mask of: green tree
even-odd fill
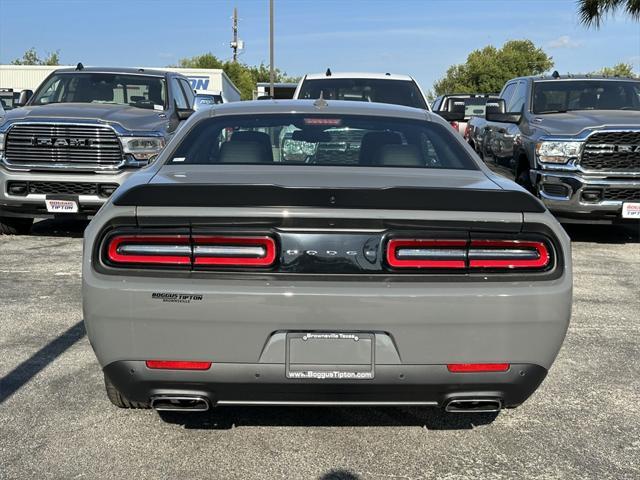
[[[537,48],[530,40],[512,40],[507,42],[499,49],[491,45],[487,46],[482,49],[473,51],[469,54],[465,63],[451,66],[443,77],[434,84],[433,89],[436,95],[451,93],[492,93],[500,91],[506,81],[514,77],[540,74],[550,69],[553,65],[553,60],[541,48]]]
[[[578,0],[578,3],[580,22],[588,27],[594,26],[598,29],[602,22],[607,15],[617,10],[622,9],[636,21],[640,21],[640,0]]]
[[[55,66],[59,65],[59,50],[52,52],[47,53],[47,55],[44,59],[39,58],[35,48],[32,47],[26,51],[21,58],[14,59],[10,64],[17,65],[48,65]]]
[[[640,75],[635,75],[632,65],[627,63],[619,63],[611,67],[605,67],[597,71],[591,73],[605,76],[620,77],[640,78]]]
[[[251,66],[238,62],[229,61],[223,62],[210,52],[208,53],[188,58],[184,58],[180,60],[178,66],[184,68],[222,69],[241,92],[242,100],[251,99],[254,91],[258,82],[268,82],[270,78],[269,73],[269,67],[262,63],[257,66]],[[278,69],[275,69],[275,82],[292,81],[297,81],[298,79],[289,77]]]

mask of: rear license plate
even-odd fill
[[[79,210],[78,206],[78,202],[74,200],[63,199],[49,198],[47,197],[45,200],[46,207],[48,212],[53,213],[77,213]]]
[[[374,369],[375,335],[371,333],[351,332],[292,332],[287,334],[286,343],[286,377],[292,379],[345,380],[365,380],[374,378]]]
[[[640,203],[633,203],[627,202],[623,203],[622,212],[622,218],[640,219]]]

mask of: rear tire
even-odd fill
[[[106,375],[104,375],[104,379],[106,392],[108,397],[112,404],[120,408],[139,409],[146,409],[150,408],[150,404],[147,402],[134,402],[129,400],[121,394],[117,388],[113,385]]]
[[[30,232],[33,222],[33,218],[18,218],[0,217],[0,235],[26,235]]]

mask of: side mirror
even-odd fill
[[[485,120],[500,123],[512,123],[516,124],[520,123],[522,116],[522,112],[506,112],[506,104],[504,99],[489,99],[486,104],[485,111]]]
[[[189,118],[195,111],[196,110],[189,108],[185,108],[187,109],[176,109],[176,113],[179,120],[185,120]]]
[[[20,93],[18,101],[16,104],[17,107],[21,107],[25,105],[26,105],[33,95],[33,91],[28,89],[26,90],[22,90]]]
[[[445,110],[441,110],[434,112],[439,115],[446,120],[450,122],[455,121],[464,121],[465,117],[465,98],[449,98],[446,103]]]

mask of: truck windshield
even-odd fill
[[[160,110],[164,110],[166,105],[166,90],[164,78],[152,76],[81,72],[55,74],[47,79],[34,96],[31,105],[42,105],[54,103],[81,103],[127,105],[134,107]]]
[[[373,79],[337,79],[326,78],[328,79],[304,80],[298,98],[302,99],[316,99],[320,97],[321,91],[324,99],[360,101],[395,104],[417,108],[427,109],[423,96],[415,83],[409,80]]]
[[[234,116],[203,119],[187,134],[171,157],[168,163],[181,164],[207,164],[214,165],[229,164],[292,165],[307,166],[390,167],[476,170],[477,166],[450,128],[432,122],[392,118],[345,115],[330,116],[293,114],[271,115]]]
[[[560,113],[575,110],[640,110],[640,82],[636,81],[612,80],[594,80],[584,80],[542,81],[534,82],[533,95],[533,113],[537,114],[552,113]]]

